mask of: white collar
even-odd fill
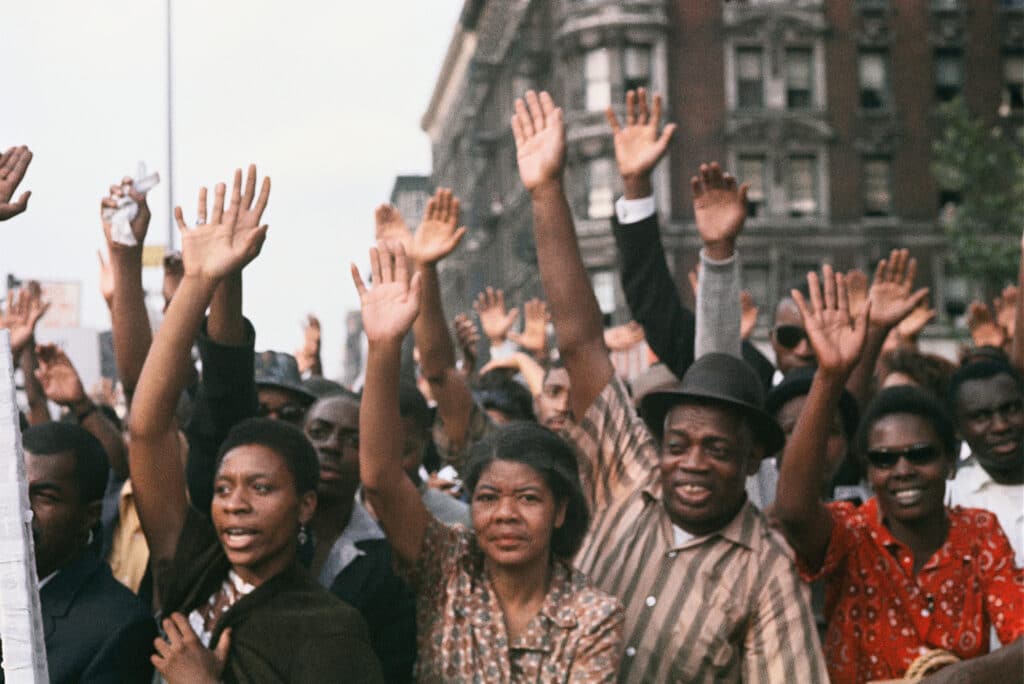
[[[339,573],[357,558],[366,554],[355,545],[359,542],[386,538],[385,534],[361,501],[361,492],[357,492],[355,498],[352,510],[348,523],[332,546],[330,551],[319,574],[319,583],[323,586],[329,588]]]

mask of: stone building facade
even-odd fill
[[[950,275],[940,212],[943,203],[957,199],[939,190],[929,172],[935,104],[961,94],[975,112],[1010,125],[1022,125],[1024,69],[1024,0],[764,0],[695,2],[691,0],[466,0],[422,124],[433,144],[433,184],[453,187],[461,198],[470,232],[459,251],[443,263],[444,296],[449,312],[468,309],[474,294],[488,285],[503,287],[514,302],[540,294],[528,199],[519,181],[509,121],[514,98],[530,88],[548,90],[566,113],[568,148],[567,184],[584,258],[603,309],[618,323],[629,318],[618,284],[616,250],[609,230],[614,201],[621,191],[604,110],[610,104],[621,111],[625,90],[641,86],[666,94],[668,119],[679,125],[668,159],[657,170],[655,184],[664,243],[684,301],[693,301],[684,274],[696,263],[699,240],[693,227],[689,179],[703,161],[717,160],[750,185],[750,217],[740,245],[745,284],[762,308],[762,333],[778,296],[823,262],[867,271],[893,247],[909,246],[919,262],[919,282],[932,287],[932,303],[946,324],[963,307],[972,285]]]

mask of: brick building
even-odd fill
[[[685,302],[692,300],[684,275],[696,262],[699,240],[693,227],[689,179],[702,161],[717,160],[750,185],[750,217],[741,243],[744,283],[761,306],[765,326],[777,296],[823,262],[867,271],[893,247],[908,246],[919,260],[919,282],[932,286],[932,304],[943,314],[961,309],[971,285],[949,275],[939,208],[953,198],[936,187],[929,170],[935,104],[962,94],[974,112],[1019,127],[1024,109],[1024,0],[755,0],[724,2],[681,0],[466,0],[422,125],[433,143],[434,184],[454,187],[463,201],[465,223],[472,228],[462,248],[443,264],[444,297],[450,311],[467,309],[475,293],[488,284],[505,288],[516,302],[539,293],[528,199],[519,182],[509,121],[513,99],[529,88],[549,90],[567,114],[568,187],[584,258],[603,309],[618,321],[629,319],[615,273],[617,257],[610,231],[613,202],[621,191],[603,110],[610,104],[620,108],[626,89],[643,86],[666,94],[669,119],[680,125],[667,160],[654,178],[664,241]]]

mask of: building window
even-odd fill
[[[864,161],[864,210],[865,216],[888,216],[891,212],[891,162],[885,158],[871,158]]]
[[[815,215],[819,212],[817,173],[817,161],[814,155],[794,155],[789,158],[786,177],[786,185],[789,216],[800,217]]]
[[[935,52],[935,93],[936,99],[942,102],[949,101],[960,95],[963,78],[963,64],[961,51],[957,49],[944,49]]]
[[[860,94],[860,106],[864,109],[880,109],[886,107],[888,87],[886,55],[881,52],[861,52],[858,57],[858,67]]]
[[[586,53],[584,70],[585,82],[585,108],[589,111],[603,111],[611,104],[610,66],[609,50],[605,48],[597,48]]]
[[[736,53],[737,105],[741,108],[758,108],[763,107],[764,99],[764,79],[763,50],[759,48],[739,48]]]
[[[651,79],[652,63],[651,50],[650,46],[627,46],[624,51],[623,76],[624,92],[641,88],[649,88]]]
[[[764,215],[767,211],[767,203],[766,160],[763,155],[741,155],[737,161],[738,182],[749,184],[747,196],[747,205],[748,217],[756,217]]]
[[[799,48],[801,49],[787,49],[785,53],[785,70],[787,109],[805,109],[812,107],[812,84],[813,80],[812,67],[812,53],[810,49]]]
[[[615,161],[609,158],[596,158],[588,161],[587,172],[587,216],[592,219],[602,219],[611,217],[614,212],[614,181],[616,172]]]
[[[1007,116],[1012,113],[1018,113],[1024,111],[1024,53],[1003,55],[1003,80],[1002,99],[999,112],[1002,116]]]

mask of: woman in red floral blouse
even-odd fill
[[[622,649],[623,611],[617,600],[595,589],[568,564],[586,533],[588,515],[573,453],[555,434],[538,425],[522,424],[501,430],[473,448],[465,469],[465,483],[471,495],[472,531],[460,525],[445,526],[429,514],[410,479],[402,471],[398,387],[401,343],[418,313],[419,274],[409,282],[405,255],[401,243],[383,244],[370,252],[374,287],[367,290],[355,269],[352,273],[361,297],[364,327],[369,343],[366,376],[360,415],[360,476],[368,498],[384,528],[401,568],[417,594],[418,650],[416,672],[419,682],[615,682]]]
[[[774,511],[807,579],[826,578],[826,658],[833,684],[841,684],[900,677],[917,657],[933,648],[951,651],[964,661],[933,674],[927,681],[1018,682],[1024,657],[1024,572],[1014,565],[1014,553],[993,514],[979,509],[944,508],[945,482],[954,474],[957,443],[951,422],[938,402],[914,387],[898,387],[882,391],[865,411],[853,448],[866,460],[867,475],[875,496],[859,508],[847,503],[822,504],[818,494],[823,451],[841,390],[862,353],[868,332],[867,309],[851,323],[843,277],[824,267],[824,297],[816,274],[808,275],[811,303],[794,293],[819,364],[806,404],[784,454]],[[989,654],[989,631],[993,625],[1004,647]]]

